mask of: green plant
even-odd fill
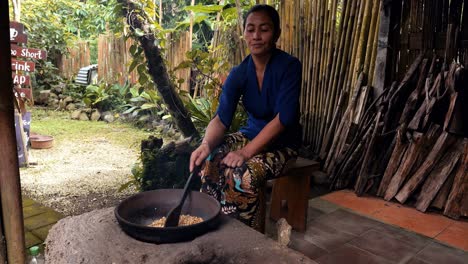
[[[192,119],[198,131],[204,132],[208,124],[214,117],[216,112],[213,109],[212,105],[214,101],[204,97],[194,98],[189,95],[185,105],[190,112]],[[236,132],[244,125],[247,118],[247,115],[241,104],[239,104],[234,115],[229,131],[230,132]]]
[[[121,107],[126,110],[121,113],[127,115],[131,115],[134,117],[138,117],[138,122],[145,122],[154,119],[161,119],[159,118],[167,119],[168,116],[166,107],[162,102],[162,100],[158,93],[154,90],[140,91],[137,85],[129,89],[129,93],[131,97],[126,104]]]
[[[108,83],[102,82],[97,85],[87,85],[83,100],[86,105],[90,107],[96,108],[101,111],[107,111],[116,109],[125,103],[124,99],[122,97],[119,93],[120,91],[118,87],[109,85]]]
[[[64,82],[64,79],[59,75],[59,71],[51,62],[47,61],[36,61],[36,70],[34,74],[36,81],[36,85],[34,86],[36,91],[47,90],[51,89],[54,85],[57,85]]]

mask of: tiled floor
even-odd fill
[[[45,240],[47,236],[49,229],[59,220],[64,216],[49,208],[45,207],[30,199],[24,196],[23,197],[23,212],[25,232],[25,238],[26,248],[29,248],[35,245],[38,245],[42,248]]]
[[[468,252],[462,249],[448,246],[446,242],[441,239],[435,240],[443,234],[453,240],[457,237],[466,243],[467,236],[462,237],[464,233],[459,234],[461,229],[466,229],[464,225],[452,220],[444,221],[436,218],[435,224],[427,223],[430,228],[416,228],[412,231],[406,229],[414,225],[398,226],[397,221],[386,223],[382,212],[388,207],[394,207],[378,199],[358,199],[353,202],[342,198],[355,194],[346,191],[326,195],[309,201],[308,221],[306,233],[292,231],[290,247],[301,252],[318,263],[364,263],[368,264],[379,263],[437,264],[441,263],[448,264],[468,263]],[[426,225],[425,221],[432,221],[432,215],[427,218],[420,218],[419,214],[414,215],[411,209],[402,208],[402,213],[398,212],[399,217],[411,219],[413,224]],[[268,220],[266,233],[275,238],[276,234],[274,223]],[[437,234],[433,237],[415,232],[421,230],[428,234]],[[401,223],[408,223],[402,219]],[[435,231],[437,226],[439,233]]]
[[[428,212],[423,213],[411,207],[404,206],[398,203],[391,202],[387,202],[381,199],[374,197],[357,197],[352,191],[346,190],[326,194],[320,198],[343,207],[348,208],[362,214],[386,223],[391,224],[433,238],[438,241],[468,251],[468,219],[453,220],[440,214]]]
[[[290,247],[302,253],[317,262],[322,264],[343,263],[349,264],[356,263],[377,264],[386,263],[431,264],[468,264],[468,224],[466,220],[456,221],[437,214],[424,214],[412,208],[370,197],[357,197],[352,191],[339,191],[309,200],[307,231],[303,233],[292,231]],[[23,197],[23,207],[26,243],[27,248],[36,245],[42,246],[49,230],[63,216],[49,208],[40,205],[27,197]],[[273,237],[277,236],[274,222],[267,221],[267,234]]]

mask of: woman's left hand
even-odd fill
[[[231,168],[238,167],[242,166],[244,162],[246,162],[248,159],[241,149],[236,151],[233,151],[228,153],[221,162],[221,163],[226,165]]]

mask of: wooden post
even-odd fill
[[[0,56],[0,158],[0,195],[2,211],[2,221],[5,234],[7,254],[6,258],[9,263],[25,263],[25,248],[23,220],[18,162],[14,122],[14,108],[13,103],[14,97],[12,88],[13,86],[12,82],[11,61],[10,56]],[[0,6],[0,54],[10,54],[9,23],[8,1],[1,1]],[[0,260],[5,257],[1,255]]]
[[[392,17],[396,16],[392,13],[395,13],[394,6],[401,5],[401,1],[386,1],[388,4],[385,3],[381,5],[380,10],[380,17],[378,39],[377,55],[376,57],[375,68],[372,87],[373,85],[374,89],[374,98],[379,97],[390,80],[388,72],[391,67],[389,64],[389,58],[391,57],[390,38],[392,27]],[[395,4],[391,4],[392,2],[396,2]]]
[[[190,21],[189,38],[190,38],[189,45],[189,50],[193,49],[192,48],[193,34],[193,26],[194,12],[192,11],[190,11]],[[195,0],[191,0],[191,6],[194,6],[195,4]]]

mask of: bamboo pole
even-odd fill
[[[374,49],[374,45],[375,33],[379,17],[378,14],[380,7],[381,1],[380,4],[375,3],[374,5],[373,3],[372,11],[370,17],[371,21],[369,30],[368,31],[368,37],[366,51],[364,63],[364,71],[369,77],[371,60]],[[372,81],[371,77],[370,81]]]
[[[236,7],[238,16],[237,20],[238,26],[238,34],[240,39],[239,44],[240,48],[241,56],[243,59],[246,55],[246,50],[244,42],[242,37],[243,27],[243,20],[242,9],[239,0],[236,0]]]
[[[373,33],[374,35],[373,39],[372,52],[369,69],[369,79],[368,83],[369,85],[373,84],[374,79],[375,65],[377,54],[378,38],[379,34],[380,22],[380,14],[379,10],[381,10],[382,4],[381,2],[378,10],[377,13],[377,23]]]
[[[189,43],[189,50],[193,49],[192,48],[193,36],[193,26],[194,12],[192,11],[190,11],[190,25],[189,34],[190,38]],[[195,0],[191,0],[191,6],[194,6],[195,4]]]
[[[314,66],[313,62],[314,58],[313,48],[314,44],[314,30],[315,26],[314,11],[316,6],[316,2],[317,1],[313,0],[310,6],[309,13],[309,21],[310,27],[309,31],[310,35],[310,39],[308,40],[309,50],[308,67],[309,65],[308,77],[309,81],[308,86],[308,90],[313,95],[308,98],[309,103],[309,107],[311,111],[308,122],[314,124],[308,128],[310,129],[307,131],[307,137],[312,139],[311,135],[315,128],[315,114],[317,111],[316,104],[317,96],[316,89],[313,88],[313,80],[312,78]]]
[[[358,49],[357,54],[355,59],[357,60],[353,63],[355,63],[353,67],[355,72],[362,70],[362,67],[366,50],[365,51],[366,46],[365,43],[367,43],[366,39],[367,39],[369,31],[370,17],[372,2],[371,0],[365,0],[365,5],[363,22],[360,33],[358,45]]]
[[[313,73],[313,88],[316,89],[318,85],[319,64],[320,56],[320,52],[321,30],[321,13],[323,5],[322,4],[323,0],[317,0],[316,12],[317,12],[315,16],[315,25],[316,27],[314,39],[314,61],[313,63],[315,67]],[[323,94],[319,93],[317,104],[318,109],[322,109],[321,101],[322,95]],[[318,134],[316,132],[315,135],[313,147],[314,151],[317,145]],[[320,120],[320,114],[317,119]]]
[[[303,78],[302,85],[300,103],[301,101],[301,114],[302,112],[301,120],[301,124],[303,124],[303,132],[302,139],[304,143],[308,144],[307,138],[307,132],[311,123],[309,121],[310,113],[309,102],[308,98],[310,97],[308,86],[309,82],[309,78],[308,69],[309,69],[308,58],[310,53],[309,50],[309,38],[310,40],[309,27],[310,27],[309,18],[310,1],[305,1],[305,8],[304,6],[305,13],[304,17],[307,19],[304,23],[305,27],[304,31],[303,40],[304,49],[305,51],[302,58],[302,65],[303,63],[302,74]]]
[[[321,56],[322,28],[321,18],[322,14],[323,6],[323,0],[317,0],[313,3],[315,4],[311,14],[314,18],[313,45],[314,49],[313,58],[313,63],[311,89],[313,89],[315,95],[313,99],[314,101],[314,105],[313,122],[314,124],[309,136],[312,142],[311,147],[315,150],[317,143],[317,129],[319,126],[321,119],[321,114],[322,108],[321,104],[322,92],[319,85],[320,80],[320,60]]]
[[[162,0],[160,0],[159,3],[159,23],[162,28],[163,24],[162,26],[163,17],[163,7]]]
[[[355,30],[353,35],[353,39],[352,44],[353,42],[351,57],[351,65],[355,66],[354,65],[356,59],[358,47],[358,40],[356,40],[356,36],[360,37],[359,36],[359,35],[362,25],[364,9],[365,5],[363,1],[360,1],[360,5],[359,9],[357,25],[356,24]],[[346,79],[345,86],[349,87],[354,84],[357,77],[358,72],[353,68],[355,67],[351,67],[351,77]],[[350,91],[351,93],[354,91]]]
[[[8,263],[25,263],[25,246],[22,208],[18,158],[17,153],[14,120],[14,111],[13,102],[14,98],[12,88],[13,87],[11,75],[12,74],[10,56],[0,56],[0,145],[0,194],[2,214],[1,214],[6,242],[7,255],[0,258],[7,259]],[[0,8],[0,54],[10,54],[9,25],[8,1],[1,1]]]
[[[326,106],[331,105],[331,96],[334,92],[336,83],[335,81],[338,64],[340,63],[340,59],[342,54],[342,50],[344,45],[344,38],[347,28],[348,14],[350,7],[350,3],[355,1],[343,1],[343,11],[340,18],[337,47],[334,52],[333,63],[331,68],[330,77],[328,85],[327,94],[325,104]]]
[[[344,38],[342,47],[340,50],[337,67],[337,71],[336,71],[332,86],[333,88],[326,114],[326,122],[328,123],[330,119],[333,112],[333,108],[335,104],[336,98],[337,97],[344,79],[345,64],[346,58],[348,55],[350,43],[349,38],[350,40],[350,35],[352,30],[352,26],[354,22],[355,13],[357,1],[352,1],[351,9],[346,21],[345,29],[343,33]],[[326,123],[324,122],[321,128],[321,134],[323,134],[326,128]]]
[[[335,44],[336,36],[340,37],[339,36],[339,29],[336,28],[336,17],[338,6],[339,5],[338,0],[333,0],[331,10],[331,18],[328,22],[328,26],[330,30],[330,37],[327,44],[327,51],[325,61],[326,68],[325,71],[325,75],[322,81],[320,89],[328,96],[330,88],[329,83],[331,79],[331,73],[334,59],[333,55],[336,51]],[[326,96],[324,102],[326,103],[328,101]],[[340,21],[340,28],[342,23]]]

